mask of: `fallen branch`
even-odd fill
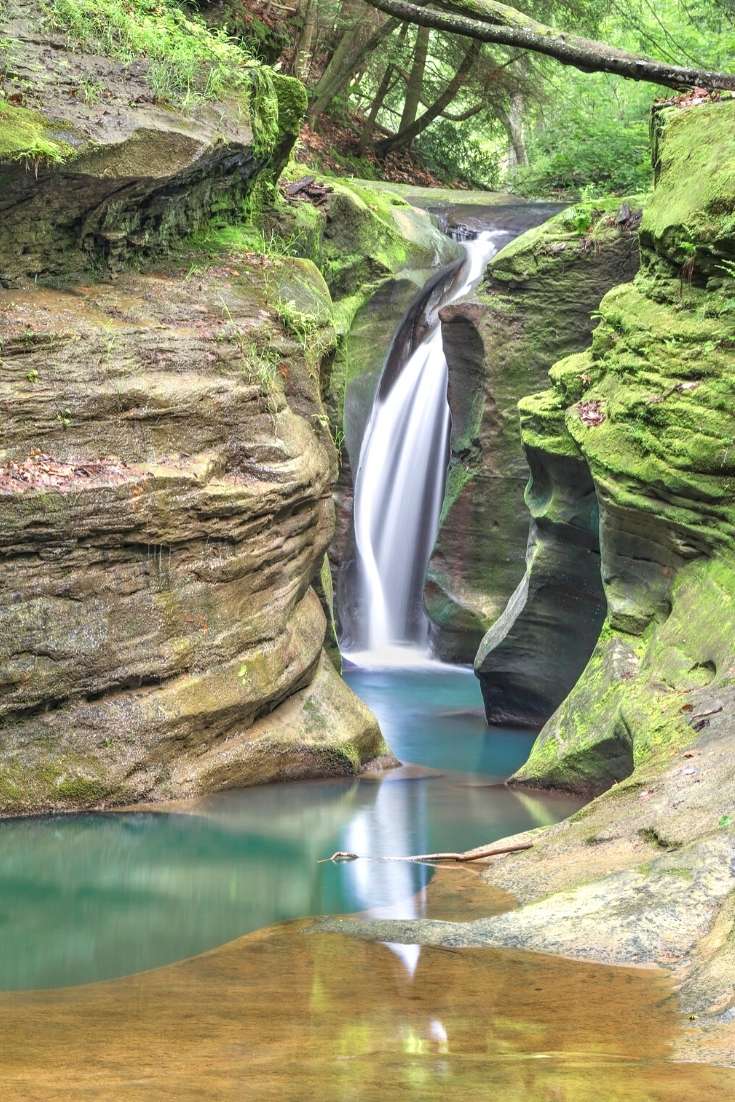
[[[464,863],[476,861],[484,858],[527,850],[533,847],[533,843],[527,842],[504,847],[486,847],[473,851],[461,853],[445,852],[406,856],[390,857],[383,857],[360,855],[351,852],[337,851],[327,858],[319,859],[317,863],[350,861],[360,859],[383,861],[431,862],[444,861],[451,861]]]

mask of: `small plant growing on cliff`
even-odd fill
[[[243,371],[249,378],[258,383],[261,390],[266,397],[270,413],[276,413],[276,407],[273,397],[277,389],[279,377],[278,368],[281,362],[281,355],[277,348],[265,343],[256,333],[248,333],[236,324],[228,305],[223,300],[222,305],[224,316],[229,325],[225,337],[235,342],[239,349]]]
[[[94,105],[100,102],[104,88],[101,82],[93,80],[82,80],[79,87],[81,97],[86,104]]]
[[[11,161],[20,162],[37,169],[41,163],[62,163],[71,155],[72,151],[70,146],[51,137],[47,123],[41,115],[21,107],[12,105],[0,98],[0,161]]]

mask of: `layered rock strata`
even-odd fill
[[[387,752],[376,722],[324,659],[327,600],[319,580],[334,527],[332,493],[337,460],[320,389],[320,372],[335,348],[332,300],[312,261],[262,256],[189,237],[195,231],[244,217],[256,192],[262,206],[294,138],[305,96],[299,85],[261,68],[255,92],[228,103],[199,103],[189,112],[154,104],[145,60],[130,65],[74,47],[49,27],[38,4],[10,3],[12,81],[28,89],[0,105],[0,168],[4,182],[0,228],[0,506],[0,811],[7,813],[106,805],[286,778],[350,774]],[[86,105],[78,87],[92,73],[105,91],[102,105]],[[44,71],[31,90],[27,74]]]
[[[559,356],[585,347],[595,322],[589,318],[607,289],[634,274],[638,261],[634,216],[618,201],[585,204],[564,212],[517,238],[496,255],[474,297],[443,310],[443,338],[449,366],[449,399],[452,412],[451,458],[439,534],[429,569],[425,595],[436,652],[443,658],[471,662],[486,631],[496,622],[523,576],[528,538],[528,515],[522,498],[529,471],[520,440],[517,409],[518,397],[544,388],[550,367]],[[515,712],[508,702],[496,711],[488,704],[490,722],[511,721]],[[517,716],[517,722],[528,722],[530,717]]]

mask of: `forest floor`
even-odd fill
[[[355,127],[333,120],[322,114],[317,131],[307,124],[302,128],[296,150],[296,159],[312,168],[334,174],[431,187],[450,187],[454,189],[465,189],[469,186],[463,181],[442,179],[427,169],[416,155],[405,150],[390,153],[382,159],[373,150],[361,148],[360,135]]]

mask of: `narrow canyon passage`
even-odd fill
[[[417,300],[410,324],[419,346],[404,345],[392,384],[379,389],[358,478],[357,523],[368,547],[359,578],[368,612],[361,650],[351,651],[345,679],[376,714],[385,738],[404,765],[386,773],[227,791],[159,810],[27,819],[4,823],[0,891],[5,901],[6,935],[0,944],[0,1021],[3,1021],[4,1094],[10,1100],[65,1097],[59,1079],[72,1084],[76,1098],[325,1099],[329,1102],[375,1102],[386,1097],[462,1100],[496,1090],[508,1101],[597,1102],[603,1075],[606,1102],[678,1102],[680,1098],[726,1097],[735,1075],[724,1069],[672,1062],[680,1028],[671,978],[662,971],[610,968],[510,950],[369,942],[313,931],[307,916],[356,913],[372,919],[467,921],[515,906],[514,898],[483,883],[478,872],[378,860],[402,854],[465,849],[561,820],[579,808],[581,798],[505,788],[503,782],[525,762],[536,732],[486,726],[479,684],[469,669],[433,661],[420,599],[448,462],[447,369],[436,310],[471,290],[503,232],[483,234],[469,243],[465,260],[436,294],[435,278]],[[338,864],[318,862],[338,849],[379,859]],[[428,397],[415,421],[415,402]]]

